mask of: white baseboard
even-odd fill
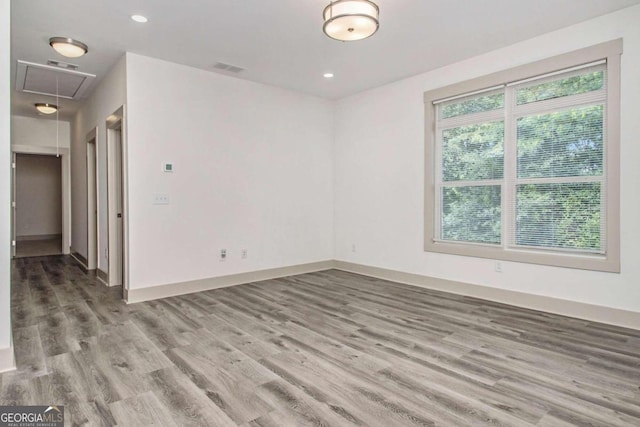
[[[484,286],[452,281],[410,273],[336,260],[333,267],[337,269],[392,281],[455,294],[473,297],[530,309],[619,326],[640,330],[640,312],[631,311],[550,297]]]
[[[28,241],[49,240],[58,239],[62,240],[62,234],[45,234],[41,235],[30,235],[16,236],[16,240],[17,242]]]
[[[13,346],[8,348],[4,348],[0,349],[0,373],[11,371],[16,369],[15,365],[14,352]]]
[[[70,251],[70,256],[76,260],[81,266],[84,270],[85,272],[88,271],[88,266],[86,258],[82,255],[71,248]]]
[[[134,303],[214,289],[237,285],[247,283],[325,270],[333,268],[333,260],[323,261],[284,267],[254,271],[191,281],[174,283],[144,288],[124,290],[124,298],[127,303]]]
[[[525,308],[640,330],[640,312],[626,310],[509,290],[442,279],[411,273],[336,260],[318,262],[229,275],[184,282],[173,283],[145,288],[124,290],[124,295],[126,303],[134,303],[226,287],[247,283],[331,269],[337,269],[415,286],[502,303]]]
[[[101,282],[106,286],[109,287],[110,285],[109,286],[108,274],[102,270],[98,268],[94,271],[96,271],[96,275],[97,279]]]

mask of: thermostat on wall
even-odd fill
[[[174,167],[173,163],[168,162],[164,162],[162,165],[163,167],[163,171],[166,172],[172,172],[174,171]]]

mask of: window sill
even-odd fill
[[[488,245],[478,245],[470,243],[455,243],[426,241],[425,246],[425,251],[452,255],[476,257],[505,261],[509,261],[585,270],[620,273],[620,263],[617,257],[595,254],[575,254],[552,251],[542,251],[519,249],[505,249],[501,247],[492,247]]]

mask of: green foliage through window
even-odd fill
[[[528,103],[546,100],[570,95],[574,95],[602,89],[604,84],[604,71],[597,71],[562,79],[555,80],[537,85],[530,86],[517,90],[517,104],[520,105]]]
[[[485,95],[446,104],[441,108],[441,119],[449,118],[469,114],[494,110],[499,109],[504,107],[504,93],[499,93],[497,94]]]
[[[539,115],[528,116],[518,119],[517,124],[518,178],[587,176],[603,175],[603,128],[604,118],[602,104]]]
[[[499,244],[501,240],[501,191],[499,185],[489,186],[448,187],[442,188],[442,239],[460,241],[495,244]]]
[[[518,185],[517,190],[517,207],[516,244],[521,245],[554,248],[583,249],[596,251],[601,249],[601,198],[600,183],[563,183],[561,184],[540,184]]]
[[[499,179],[503,177],[504,153],[503,149],[504,133],[504,121],[482,123],[449,129],[442,131],[442,159],[443,181],[479,180],[484,179]]]
[[[604,179],[606,104],[604,67],[585,69],[580,75],[570,74],[543,83],[531,82],[526,86],[507,86],[499,93],[481,94],[438,105],[439,160],[442,171],[439,181],[440,211],[439,238],[448,241],[511,245],[540,248],[597,252],[604,250],[602,231],[606,229],[604,203],[606,184]],[[505,236],[501,235],[503,215],[506,222]],[[516,99],[516,104],[505,105],[505,99]],[[490,111],[495,113],[483,115],[471,114]],[[589,96],[575,96],[589,92],[595,92]],[[513,168],[505,172],[505,165]]]

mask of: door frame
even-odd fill
[[[15,259],[17,252],[17,231],[16,224],[17,226],[16,215],[16,201],[17,195],[16,188],[16,176],[17,156],[17,152],[12,152],[11,155],[11,221],[10,228],[11,226],[11,242],[10,257]]]
[[[71,230],[71,216],[70,157],[70,148],[45,147],[25,145],[11,145],[12,156],[19,154],[52,155],[60,154],[61,160],[61,176],[62,198],[62,254],[70,254]],[[12,245],[15,240],[17,230],[15,228],[15,207],[14,209],[14,221],[12,221]],[[15,174],[12,174],[13,187],[15,184]],[[12,203],[15,202],[15,191],[14,193]]]
[[[107,174],[107,205],[108,227],[108,286],[117,286],[117,266],[112,260],[116,259],[117,227],[117,191],[114,191],[116,184],[116,169],[115,154],[113,147],[115,133],[119,131],[120,135],[121,175],[122,221],[122,267],[122,279],[123,293],[125,300],[129,287],[129,258],[128,213],[127,140],[125,106],[123,105],[107,118],[106,122]]]
[[[88,133],[85,140],[87,145],[86,146],[87,161],[86,165],[87,179],[87,270],[94,270],[98,268],[99,242],[100,241],[98,219],[99,206],[98,151],[98,127],[96,127]],[[90,146],[92,146],[93,154],[93,159],[90,158]]]

